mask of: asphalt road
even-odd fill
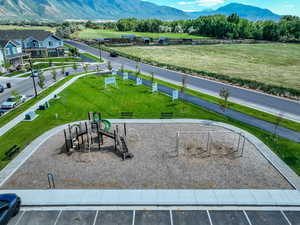
[[[279,113],[283,114],[283,117],[300,122],[300,102],[274,96],[269,95],[259,92],[247,89],[237,87],[214,81],[198,77],[192,76],[188,76],[187,81],[187,87],[193,89],[218,97],[220,89],[224,88],[228,88],[230,92],[230,101],[245,105],[263,111],[273,114],[278,115]],[[142,72],[148,74],[154,72],[156,77],[163,80],[169,81],[176,84],[180,84],[182,79],[183,74],[178,72],[172,71],[165,69],[156,67],[146,64],[141,63],[140,66]],[[118,68],[122,65],[127,69],[135,70],[137,62],[121,57],[113,58],[109,56],[109,53],[102,51],[102,57],[106,59],[111,61],[114,68]],[[67,40],[65,42],[74,46],[81,50],[85,51],[98,56],[99,54],[99,50],[88,46],[84,44]]]
[[[24,95],[28,97],[34,96],[34,92],[33,81],[31,77],[22,78],[4,77],[0,77],[0,84],[1,84],[6,87],[6,83],[9,82],[12,84],[12,88],[8,89],[4,89],[6,90],[2,93],[0,93],[0,105],[9,97],[11,96],[11,91],[16,90],[19,94]],[[46,71],[44,74],[46,79],[45,80],[45,87],[47,87],[55,82],[52,78],[51,71]],[[79,73],[84,71],[83,68],[79,67],[77,71],[75,71],[71,68],[66,68],[65,71],[70,73],[70,75],[75,73]],[[42,90],[37,84],[38,79],[36,78],[35,80],[38,93]],[[57,80],[58,80],[64,76],[64,75],[58,72],[57,76]],[[93,69],[97,68],[95,66],[90,66],[89,68]],[[103,64],[101,68],[105,69]],[[60,69],[57,70],[60,71],[62,70]]]

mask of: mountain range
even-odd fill
[[[219,14],[230,15],[228,14],[236,13],[242,17],[252,20],[276,20],[280,19],[280,16],[275,14],[269,10],[247,5],[236,3],[232,3],[215,10],[209,10],[197,12],[187,12],[174,8],[166,6],[160,6],[146,1],[136,0],[0,0],[0,20],[56,20],[56,21],[69,19],[88,20],[107,20],[131,17],[147,19],[145,18],[156,18],[165,20],[184,19],[188,19],[195,18],[199,16]]]

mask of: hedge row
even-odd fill
[[[163,63],[158,62],[150,59],[146,59],[138,57],[122,52],[113,50],[107,47],[101,46],[101,49],[108,52],[112,52],[112,51],[116,52],[121,56],[139,62],[141,62],[160,67],[185,73],[194,75],[203,76],[208,78],[212,78],[220,81],[224,81],[235,85],[252,89],[262,91],[266,93],[278,96],[293,98],[298,99],[300,98],[300,90],[274,85],[267,84],[257,81],[238,78],[231,77],[227,75],[220,74],[209,72],[196,70],[179,66]],[[100,47],[95,45],[92,47]]]

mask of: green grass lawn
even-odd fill
[[[23,70],[18,70],[20,71],[15,71],[7,74],[3,74],[2,76],[11,77],[15,76],[19,74],[21,74],[27,71]]]
[[[55,32],[55,28],[47,26],[30,26],[28,25],[24,26],[8,25],[0,25],[0,30],[44,30],[49,31],[54,33]]]
[[[80,53],[80,54],[85,56],[91,59],[96,62],[104,62],[104,61],[102,58],[101,61],[99,57],[95,57],[95,56],[88,53]]]
[[[46,89],[35,98],[33,98],[26,102],[20,106],[12,110],[8,113],[3,116],[0,117],[0,127],[4,126],[6,124],[17,116],[19,115],[35,104],[39,101],[44,98],[59,87],[61,86],[69,80],[73,78],[75,76],[80,75],[83,73],[79,73],[77,74],[71,75],[58,82],[47,89]]]
[[[118,80],[118,88],[111,87],[104,90],[104,80],[103,76],[91,75],[86,77],[81,78],[67,88],[60,94],[61,98],[50,102],[51,107],[45,111],[38,111],[39,116],[33,122],[22,122],[5,134],[0,137],[0,157],[3,157],[5,151],[15,144],[19,145],[23,148],[34,139],[53,127],[74,121],[87,119],[87,112],[92,111],[97,111],[101,112],[104,118],[119,118],[122,111],[133,111],[135,118],[159,118],[161,112],[174,112],[174,118],[193,118],[213,120],[232,124],[248,131],[255,135],[268,145],[286,162],[300,175],[300,144],[281,138],[275,141],[273,137],[268,133],[263,131],[210,111],[204,109],[192,104],[179,101],[173,103],[170,97],[159,93],[152,94],[149,88],[142,86],[135,86],[133,81],[124,81]],[[5,166],[8,162],[3,160],[0,166]],[[55,116],[56,112],[58,115],[57,119]]]
[[[274,115],[257,110],[252,108],[235,103],[229,101],[228,103],[227,101],[227,107],[229,108],[243,113],[271,123],[277,123],[278,118],[279,117]],[[185,92],[194,96],[196,96],[207,101],[209,101],[218,104],[224,104],[224,100],[213,96],[196,91],[190,89],[186,89]],[[295,131],[300,132],[300,123],[286,119],[281,119],[280,126],[282,126]],[[180,90],[181,88],[180,86],[154,78],[154,80],[169,87]],[[151,79],[150,77],[142,74],[139,74],[139,76],[149,80]]]
[[[48,63],[49,61],[56,62],[62,62],[60,63],[67,62],[82,62],[82,59],[81,58],[73,57],[52,57],[50,58],[40,58],[32,59],[32,62],[46,62]]]
[[[120,32],[112,30],[103,30],[89,29],[85,29],[83,30],[78,32],[73,35],[73,37],[81,39],[86,39],[107,38],[119,38],[122,36],[120,35],[129,34],[135,34],[136,36],[152,38],[156,39],[160,37],[176,38],[180,39],[184,38],[189,39],[209,39],[206,37],[194,35],[190,35],[186,33],[159,33],[139,32],[129,32],[131,31],[125,32]]]
[[[277,85],[300,90],[300,44],[271,43],[273,44],[246,44],[224,45],[184,45],[162,46],[143,46],[121,47],[113,47],[111,48],[128,54],[164,63],[185,67],[187,68],[227,75],[233,77],[258,81],[268,84]]]

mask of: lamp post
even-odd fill
[[[35,75],[34,72],[32,68],[32,62],[30,58],[29,60],[31,75],[31,77],[33,81],[33,84],[35,93],[35,97],[37,97],[38,94],[37,93],[36,85],[35,80],[36,73]]]
[[[99,52],[100,62],[102,59],[102,55],[101,46],[101,42],[102,40],[103,39],[100,38],[96,39],[98,42],[99,48]]]

